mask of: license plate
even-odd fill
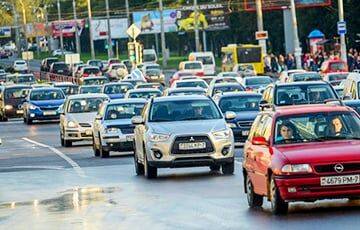
[[[340,185],[359,184],[360,182],[360,175],[347,175],[345,176],[337,176],[325,177],[321,177],[320,180],[321,186],[325,186]]]
[[[158,76],[151,76],[151,79],[158,79]]]
[[[45,111],[42,113],[46,116],[52,115],[56,115],[57,114],[56,111]]]
[[[204,142],[196,142],[192,143],[180,143],[179,146],[179,150],[189,150],[198,149],[202,149],[206,148],[206,143]]]
[[[87,135],[92,135],[92,130],[86,130],[85,133]]]
[[[126,141],[133,141],[134,140],[134,136],[132,135],[127,135],[126,137]]]
[[[16,114],[23,114],[25,112],[22,110],[18,110],[17,109]]]
[[[242,135],[244,136],[248,136],[249,135],[249,131],[242,131]]]

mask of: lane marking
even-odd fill
[[[57,149],[51,146],[49,146],[45,144],[37,142],[33,140],[29,139],[25,137],[24,136],[23,140],[34,144],[42,147],[47,148],[69,163],[73,168],[77,174],[81,177],[86,177],[84,172],[78,164],[70,158],[63,153]]]

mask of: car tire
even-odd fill
[[[220,169],[220,165],[211,165],[210,168],[211,171],[219,171]]]
[[[247,199],[249,207],[252,208],[261,207],[263,204],[263,197],[259,195],[254,192],[253,185],[249,176],[246,175],[246,185]]]
[[[27,117],[26,118],[26,122],[24,122],[28,125],[31,125],[33,122],[33,120]]]
[[[223,164],[222,167],[222,173],[225,175],[230,175],[234,174],[234,161],[231,161],[233,162]]]
[[[93,149],[95,157],[96,157],[100,156],[100,152],[96,145],[94,136],[93,139]]]
[[[146,178],[148,179],[152,179],[157,177],[157,168],[149,165],[145,150],[145,146],[144,148],[144,173]]]
[[[64,139],[64,147],[72,147],[72,141]]]
[[[65,142],[62,132],[60,132],[60,138],[61,146],[64,147],[65,146]]]
[[[271,209],[274,215],[282,215],[287,213],[288,211],[288,202],[286,202],[282,199],[278,188],[276,185],[274,177],[272,177],[270,183],[270,193]]]
[[[144,165],[139,162],[138,159],[136,149],[135,143],[134,145],[134,159],[135,171],[138,176],[143,175],[144,175]]]
[[[109,151],[105,151],[102,146],[100,134],[99,137],[99,149],[100,157],[103,158],[108,158],[110,153]]]

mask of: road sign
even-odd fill
[[[141,30],[134,24],[133,24],[128,28],[127,33],[128,35],[135,40],[139,35],[141,32]]]
[[[337,28],[339,36],[340,35],[342,35],[347,33],[346,22],[344,21],[339,21],[337,24]]]
[[[257,31],[255,34],[256,40],[264,40],[268,39],[268,31]]]

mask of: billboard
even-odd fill
[[[126,38],[129,36],[125,33],[128,27],[128,20],[125,18],[120,18],[118,19],[110,19],[110,22],[111,36],[113,39]],[[101,20],[95,19],[97,20],[92,20],[91,25],[91,27],[93,35],[93,40],[103,40],[107,39],[108,24],[106,19],[99,19]]]
[[[280,10],[284,8],[285,7],[290,7],[290,1],[288,0],[275,0],[277,1],[271,0],[262,0],[262,9],[265,10]],[[295,0],[296,7],[298,8],[315,7],[326,6],[330,6],[331,4],[331,0]],[[256,2],[253,0],[244,0],[244,9],[247,11],[256,11]]]
[[[220,4],[207,4],[205,5],[199,5],[198,8],[199,14],[198,18],[199,22],[199,29],[204,29],[208,31],[220,30],[229,29],[228,11],[227,6]],[[185,6],[178,10],[177,11],[177,19],[176,23],[179,31],[185,31],[194,30],[195,20],[195,16],[194,9],[193,5],[189,6]]]
[[[0,38],[6,38],[11,37],[11,27],[0,27]]]
[[[76,22],[75,20],[71,20],[55,21],[51,23],[52,32],[52,36],[56,38],[61,36],[61,29],[62,27],[62,31],[63,37],[73,37],[75,33],[76,29],[75,27],[77,24],[78,28],[80,34],[85,25],[85,21],[84,19],[80,19]]]
[[[148,34],[159,33],[161,32],[160,19],[160,12],[158,11],[143,11],[139,12],[134,12],[133,15],[133,21],[141,30],[141,34]],[[164,31],[167,32],[177,32],[176,17],[177,10],[175,9],[168,9],[163,11],[164,27]]]
[[[26,24],[26,36],[28,37],[45,36],[47,35],[46,26],[44,23],[33,23],[29,24]]]

